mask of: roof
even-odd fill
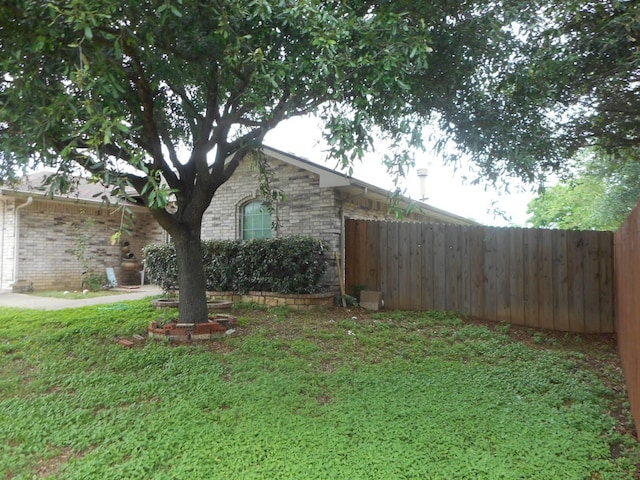
[[[103,195],[107,197],[110,203],[122,203],[122,198],[111,194],[111,188],[100,183],[89,182],[85,177],[75,176],[72,181],[72,186],[67,193],[54,195],[55,201],[71,201],[83,203],[103,203]],[[47,171],[40,171],[24,176],[19,183],[13,186],[6,186],[0,189],[0,196],[16,196],[25,197],[29,196],[40,197],[49,197],[48,188],[44,183],[47,177],[53,174]]]
[[[336,171],[295,155],[264,145],[261,150],[268,156],[318,175],[320,188],[333,188],[355,197],[362,197],[377,201],[389,202],[391,193],[387,190]],[[91,183],[80,177],[75,177],[79,180],[75,185],[73,191],[67,194],[54,196],[56,200],[61,200],[100,203],[103,201],[102,196],[107,195],[114,204],[122,199],[110,195],[110,188],[106,187],[99,183]],[[459,223],[470,225],[478,225],[477,222],[437,208],[420,201],[414,200],[404,196],[399,196],[397,200],[400,207],[412,206],[416,210],[437,221]],[[45,178],[52,172],[38,172],[27,176],[21,183],[12,188],[0,188],[0,196],[22,196],[37,195],[43,197],[47,195],[47,189],[42,185]]]

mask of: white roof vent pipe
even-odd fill
[[[428,197],[426,195],[426,179],[428,174],[428,170],[425,168],[421,168],[417,170],[417,174],[420,180],[420,201],[424,202],[426,201]]]

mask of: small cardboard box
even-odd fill
[[[372,310],[380,310],[384,305],[382,297],[382,292],[378,291],[368,291],[364,290],[360,292],[360,306],[367,309]]]

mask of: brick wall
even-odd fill
[[[320,189],[317,175],[273,159],[271,163],[274,176],[272,187],[283,191],[287,198],[277,206],[275,214],[279,218],[280,228],[273,236],[298,235],[320,235],[329,241],[340,234],[340,226],[336,197],[332,189]],[[241,235],[241,225],[242,207],[250,201],[259,198],[259,183],[257,171],[253,171],[250,160],[243,160],[231,179],[217,191],[203,221],[202,237],[208,239],[239,239]]]
[[[351,197],[345,194],[343,198],[344,213],[346,217],[356,220],[384,220],[395,221],[400,220],[396,217],[395,212],[390,211],[389,201],[375,200],[361,196]],[[402,211],[401,221],[420,222],[442,223],[442,220],[417,207],[408,212]]]
[[[334,296],[330,293],[308,294],[281,294],[272,292],[253,291],[243,294],[232,292],[210,292],[216,299],[225,300],[235,303],[240,302],[252,303],[269,306],[286,306],[293,310],[309,310],[321,307],[331,307],[334,303]]]
[[[73,253],[75,240],[87,232],[86,220],[90,218],[93,222],[93,227],[86,250],[86,256],[90,261],[90,267],[99,273],[104,273],[107,267],[113,267],[119,284],[128,284],[140,281],[140,274],[123,271],[120,266],[122,254],[120,245],[110,245],[110,237],[120,225],[120,211],[115,211],[114,207],[85,205],[77,203],[49,201],[34,199],[33,203],[20,211],[20,233],[18,263],[18,281],[22,284],[33,285],[33,290],[64,289],[79,289],[81,284],[81,275],[84,270],[82,263]],[[142,259],[142,247],[148,243],[162,241],[164,236],[160,227],[143,209],[136,211],[134,222],[133,235],[121,238],[131,243],[131,250],[137,258]]]
[[[319,188],[319,176],[275,159],[270,162],[274,180],[271,187],[282,190],[286,198],[277,205],[275,214],[279,221],[279,230],[273,236],[305,235],[324,240],[328,246],[329,268],[321,283],[330,291],[336,290],[339,284],[334,252],[340,249],[341,226],[340,203],[336,192],[329,188]],[[250,160],[246,159],[241,162],[231,179],[217,191],[210,206],[203,219],[202,239],[232,240],[241,238],[241,219],[243,206],[251,200],[259,198],[259,184],[258,173],[252,167]]]

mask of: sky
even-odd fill
[[[527,217],[527,204],[535,196],[515,182],[511,183],[510,193],[485,185],[472,185],[470,180],[476,177],[471,170],[461,167],[457,171],[451,166],[445,165],[442,159],[427,151],[416,154],[416,164],[400,183],[399,187],[405,191],[405,195],[417,200],[421,199],[420,181],[417,173],[417,169],[427,169],[428,173],[425,183],[426,197],[425,203],[448,212],[491,226],[526,226]],[[266,136],[264,144],[326,166],[334,169],[335,164],[325,162],[324,146],[317,120],[305,117],[285,120]],[[393,184],[381,161],[381,155],[370,155],[361,163],[355,163],[353,177],[382,188],[393,189]],[[497,213],[503,211],[507,218]]]

